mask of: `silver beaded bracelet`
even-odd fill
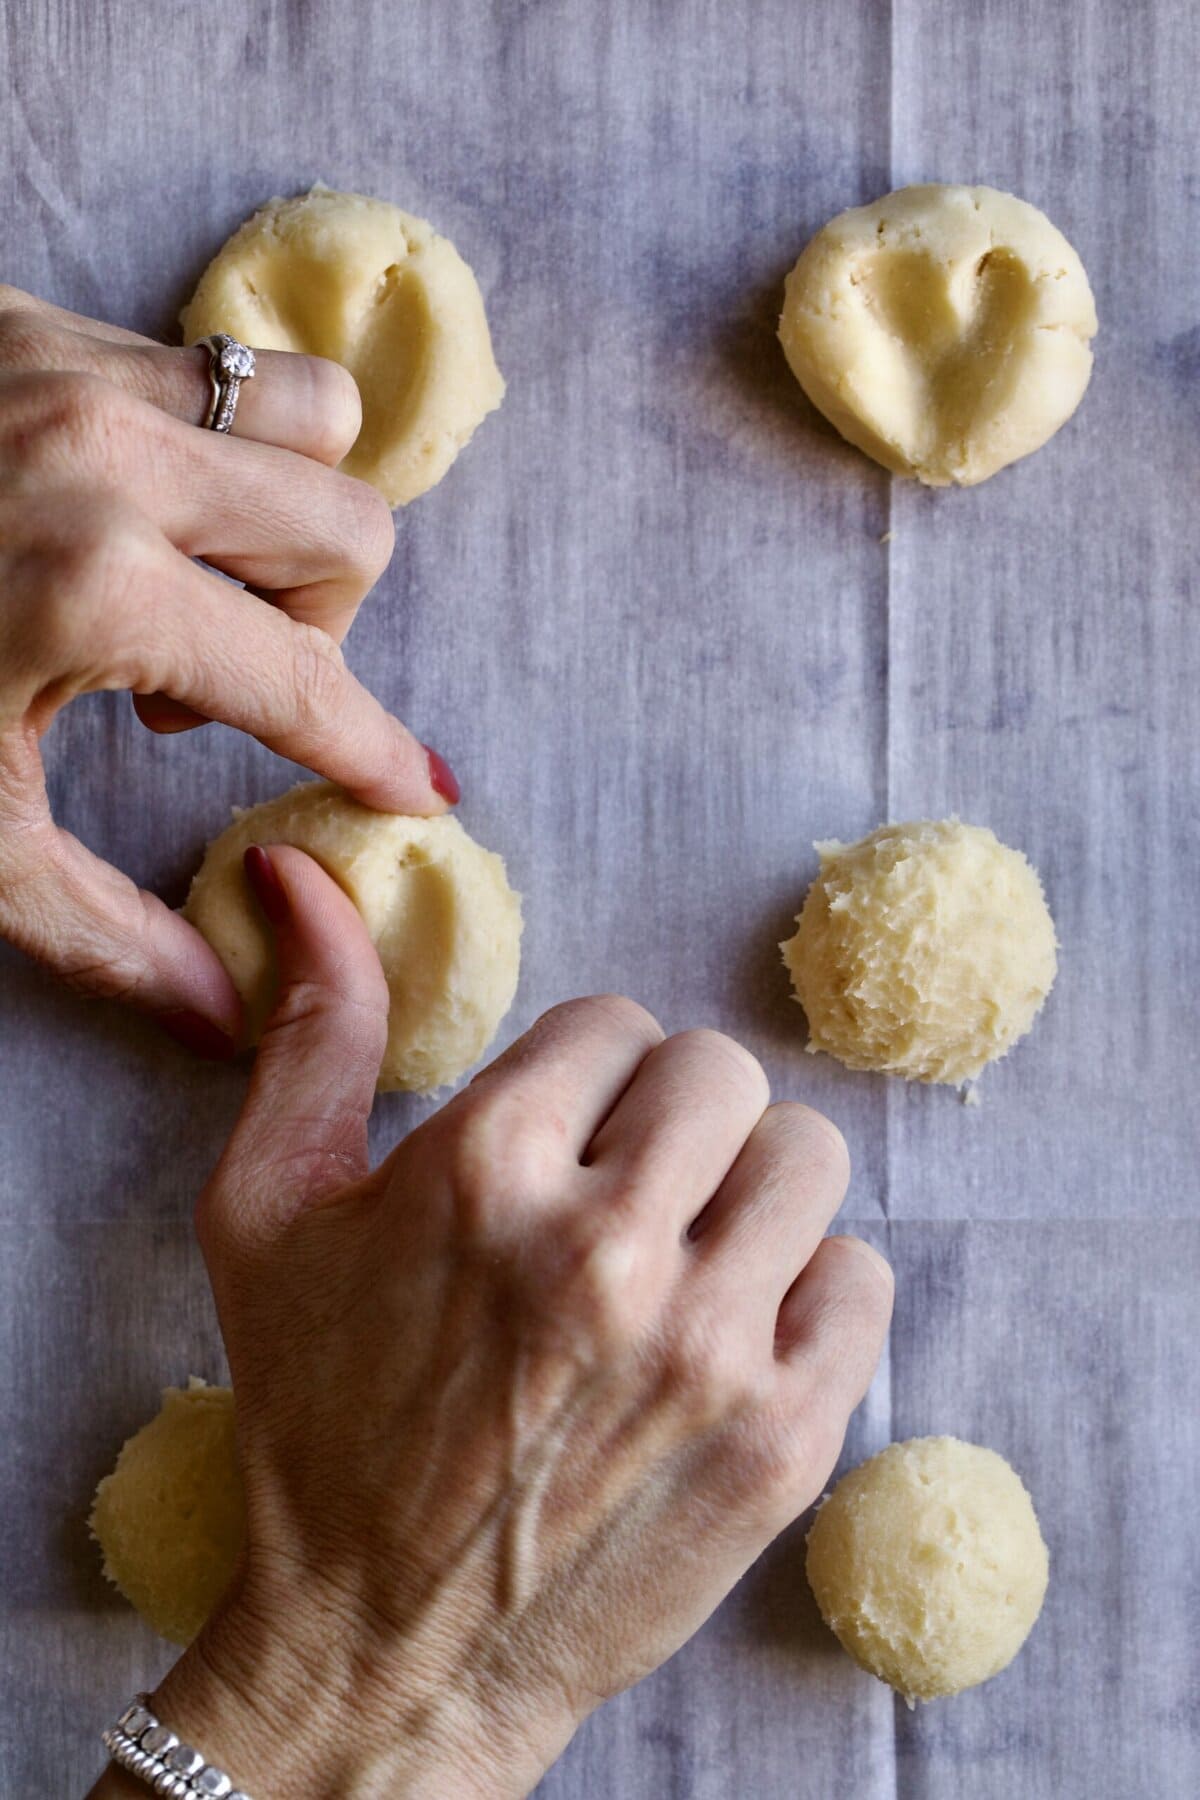
[[[229,1776],[160,1722],[150,1709],[147,1695],[141,1694],[125,1710],[117,1721],[102,1733],[102,1740],[113,1761],[146,1784],[154,1792],[173,1800],[251,1800],[243,1790],[235,1789]]]

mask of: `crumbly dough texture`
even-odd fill
[[[888,469],[934,486],[975,484],[1041,447],[1073,414],[1088,385],[1093,361],[1090,343],[1098,328],[1093,296],[1081,260],[1063,235],[1033,205],[993,188],[934,184],[904,188],[835,217],[812,238],[787,278],[779,334],[790,367],[809,398],[846,439]]]
[[[186,1389],[165,1388],[160,1413],[124,1444],[114,1469],[98,1486],[89,1523],[103,1553],[105,1574],[155,1630],[176,1644],[187,1644],[195,1637],[229,1582],[242,1547],[245,1525],[243,1490],[236,1457],[232,1390],[192,1379]]]
[[[833,840],[816,844],[822,864],[797,920],[797,933],[780,947],[809,1024],[809,1051],[826,1051],[853,1069],[893,1073],[924,1082],[961,1084],[975,1077],[1029,1030],[1056,977],[1056,935],[1037,873],[1022,854],[1001,844],[990,830],[953,819],[885,825],[849,846]]]
[[[242,858],[249,845],[293,844],[316,859],[352,898],[380,955],[390,992],[388,1041],[378,1083],[380,1091],[401,1088],[427,1092],[454,1081],[483,1054],[511,1004],[518,980],[522,921],[519,896],[509,886],[502,857],[477,845],[454,817],[421,818],[376,812],[355,802],[329,783],[305,782],[274,800],[236,814],[234,823],[210,844],[183,911],[218,953],[244,1001],[252,1043],[257,1042],[273,1003],[277,979],[271,938],[246,885]]]
[[[386,202],[317,185],[307,195],[272,200],[240,227],[211,261],[181,319],[186,344],[217,331],[226,331],[257,348],[306,352],[338,361],[355,377],[362,399],[364,424],[342,468],[378,488],[393,507],[411,501],[438,483],[486,415],[500,405],[505,386],[494,359],[484,306],[474,274],[452,245],[427,223]]]
[[[824,1619],[859,1665],[900,1692],[909,1703],[951,1695],[988,1679],[1012,1662],[1039,1616],[1048,1583],[1048,1555],[1029,1494],[1011,1466],[996,1451],[943,1435],[894,1444],[844,1476],[821,1506],[807,1539],[807,1575]]]

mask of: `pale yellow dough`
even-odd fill
[[[242,1545],[245,1525],[242,1483],[236,1460],[233,1397],[229,1388],[207,1386],[193,1378],[187,1389],[165,1388],[161,1412],[124,1444],[112,1473],[99,1482],[89,1525],[102,1550],[105,1574],[157,1632],[180,1645],[195,1637],[231,1579]]]
[[[210,845],[186,901],[185,914],[217,951],[246,1005],[251,1041],[257,1042],[274,997],[276,979],[271,939],[244,879],[243,854],[250,845],[292,844],[310,854],[337,880],[358,908],[381,960],[390,991],[389,1034],[378,1088],[428,1091],[453,1082],[482,1055],[511,1004],[518,979],[522,922],[519,896],[509,886],[502,858],[476,844],[454,817],[420,818],[376,812],[356,803],[330,784],[306,782],[265,804],[237,813],[233,824]]]
[[[779,333],[790,367],[810,400],[848,440],[888,469],[934,486],[975,484],[1042,446],[1075,412],[1093,369],[1090,342],[1098,329],[1093,297],[1081,260],[1065,238],[1033,205],[993,188],[932,184],[905,188],[834,218],[811,239],[787,279]]]
[[[971,1079],[1028,1031],[1056,977],[1056,935],[1037,873],[1021,853],[1002,845],[990,830],[953,819],[884,825],[857,843],[818,842],[821,868],[806,898],[795,935],[780,947],[809,1024],[809,1050],[827,1052],[853,1069],[887,1072],[926,1082],[960,1084]]]
[[[305,352],[338,361],[355,377],[363,403],[363,429],[341,467],[378,488],[393,507],[409,502],[438,483],[486,415],[500,405],[505,386],[495,363],[482,298],[473,273],[451,243],[425,222],[386,202],[319,186],[302,196],[271,201],[241,226],[211,261],[181,319],[186,344],[217,331],[228,332],[256,348]]]
[[[1039,1616],[1048,1583],[1049,1559],[1029,1494],[1012,1468],[997,1452],[943,1435],[894,1444],[844,1476],[820,1508],[807,1540],[807,1575],[823,1617],[851,1657],[912,1702],[948,1696],[991,1678],[1013,1661]]]

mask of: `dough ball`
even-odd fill
[[[316,859],[352,898],[380,955],[390,992],[389,1034],[378,1088],[428,1091],[454,1081],[483,1054],[511,1004],[518,979],[522,922],[519,898],[509,886],[502,857],[479,847],[453,816],[422,818],[376,812],[351,800],[331,784],[305,782],[270,802],[235,813],[235,823],[210,844],[183,911],[218,953],[245,1003],[252,1042],[257,1042],[274,1001],[276,981],[272,940],[251,895],[243,870],[243,854],[250,845],[292,844]]]
[[[486,415],[500,405],[505,386],[495,363],[483,303],[475,276],[451,243],[425,222],[388,203],[318,185],[301,197],[272,200],[240,227],[211,261],[181,319],[186,344],[223,330],[258,348],[306,352],[338,361],[356,378],[362,400],[363,424],[357,441],[341,465],[345,471],[374,485],[394,507],[411,501],[438,483]]]
[[[1012,1661],[1038,1618],[1048,1583],[1048,1557],[1030,1497],[1011,1465],[992,1450],[943,1435],[894,1444],[844,1476],[820,1508],[807,1539],[807,1575],[825,1621],[854,1660],[913,1702],[951,1695],[991,1678]]]
[[[809,1026],[809,1051],[825,1051],[851,1068],[900,1074],[908,1079],[956,1085],[971,1079],[1028,1031],[1056,977],[1056,935],[1037,874],[1022,854],[1001,844],[990,830],[951,819],[882,826],[858,843],[818,842],[821,867],[797,919],[797,933],[780,947]]]
[[[244,1537],[244,1501],[235,1450],[233,1395],[229,1388],[207,1386],[193,1377],[187,1389],[165,1388],[161,1412],[124,1444],[113,1471],[98,1486],[89,1523],[104,1555],[104,1573],[156,1631],[179,1645],[193,1640],[229,1583]]]
[[[1093,368],[1090,341],[1098,329],[1093,297],[1081,260],[1060,232],[1031,204],[991,188],[933,184],[905,188],[834,218],[809,242],[787,279],[779,333],[790,367],[810,400],[849,441],[887,468],[934,486],[975,484],[1042,446],[1074,414]]]

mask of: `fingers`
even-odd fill
[[[849,1418],[870,1386],[886,1337],[892,1309],[893,1284],[889,1266],[870,1246],[854,1237],[824,1238],[786,1296],[777,1318],[774,1351],[746,1343],[744,1322],[722,1315],[690,1319],[690,1342],[737,1373],[728,1382],[739,1402],[713,1443],[708,1468],[719,1506],[734,1518],[749,1504],[749,1517],[765,1524],[767,1537],[778,1531],[820,1492],[840,1452]]]
[[[372,487],[281,448],[237,443],[213,434],[199,434],[141,405],[127,437],[126,485],[144,511],[183,554],[202,559],[254,589],[269,591],[272,603],[299,621],[315,624],[341,642],[363,598],[388,565],[394,545],[394,522],[385,501]]]
[[[795,1102],[770,1106],[749,1136],[724,1182],[693,1228],[694,1279],[722,1313],[746,1312],[751,1330],[757,1322],[770,1343],[778,1306],[800,1270],[806,1265],[843,1200],[849,1177],[849,1159],[842,1133],[823,1115]]]
[[[127,1001],[156,1015],[168,1030],[192,1049],[211,1056],[232,1056],[242,1023],[238,996],[218,958],[201,936],[179,916],[55,826],[50,816],[35,733],[19,725],[0,734],[0,933],[84,994]]]
[[[894,1285],[890,1265],[870,1246],[854,1236],[836,1236],[823,1240],[783,1301],[776,1324],[776,1349],[779,1359],[800,1378],[812,1402],[828,1409],[829,1416],[844,1421],[866,1392],[874,1373],[891,1319]]]
[[[297,353],[255,349],[256,373],[241,383],[231,437],[283,448],[332,467],[343,459],[359,434],[362,417],[361,399],[354,378],[341,365],[326,359]],[[181,349],[158,346],[128,346],[92,341],[93,347],[77,361],[64,365],[91,371],[189,426],[199,427],[207,414],[211,398],[209,351],[203,346]]]
[[[712,1030],[682,1032],[651,1051],[587,1149],[586,1164],[603,1178],[613,1199],[626,1206],[660,1214],[667,1229],[682,1233],[716,1191],[766,1107],[769,1091],[766,1077],[756,1060],[736,1042]]]
[[[189,425],[198,426],[207,413],[210,397],[208,352],[203,348],[177,349],[83,318],[11,289],[0,291],[0,368],[13,371],[75,371],[95,375]],[[240,388],[232,435],[288,449],[331,466],[346,456],[361,428],[361,403],[355,381],[343,367],[323,358],[259,349],[256,353],[256,374]]]
[[[864,1241],[847,1235],[824,1238],[782,1303],[776,1325],[777,1422],[792,1421],[782,1443],[790,1448],[780,1466],[785,1477],[779,1496],[785,1517],[793,1517],[823,1486],[841,1451],[848,1419],[871,1385],[887,1335],[893,1304],[893,1280],[889,1264]]]
[[[637,1003],[615,994],[578,999],[555,1007],[538,1019],[529,1031],[475,1078],[456,1104],[465,1108],[501,1088],[516,1111],[535,1121],[573,1161],[582,1157],[594,1134],[626,1088],[649,1051],[662,1042],[663,1032],[656,1020]]]
[[[8,491],[28,502],[53,491],[102,482],[136,497],[138,507],[184,555],[202,559],[255,589],[269,590],[273,603],[300,621],[315,624],[341,641],[362,599],[388,564],[394,543],[394,524],[386,503],[374,489],[284,448],[241,443],[187,426],[91,374],[4,374],[0,469]]]
[[[272,352],[260,352],[256,375],[242,384],[233,435],[255,441],[244,445],[194,429],[205,416],[211,391],[205,349],[174,350],[48,305],[15,290],[0,288],[0,376],[5,377],[5,418],[19,476],[43,489],[75,461],[85,477],[103,451],[104,479],[122,481],[177,546],[270,595],[279,608],[342,641],[361,601],[390,559],[394,536],[390,510],[373,489],[320,467],[340,461],[359,433],[362,412],[357,387],[347,371],[324,359]],[[134,701],[141,722],[161,734],[187,730],[205,721],[193,710],[154,693]]]
[[[333,640],[314,626],[303,625],[181,557],[138,516],[104,498],[76,496],[69,532],[43,530],[38,553],[24,557],[3,628],[12,669],[21,671],[30,717],[41,726],[74,693],[105,687],[167,693],[197,711],[248,732],[270,747],[339,783],[370,807],[427,815],[443,812],[456,791],[443,766],[353,678]],[[38,504],[30,500],[22,510],[27,524]]]
[[[353,677],[335,643],[316,627],[297,624],[265,603],[245,594],[232,594],[228,586],[176,556],[173,585],[161,592],[157,640],[152,649],[128,642],[121,686],[167,693],[206,716],[250,733],[270,748],[337,783],[369,807],[430,816],[448,808],[430,752]]]
[[[246,853],[247,879],[275,935],[279,992],[261,1042],[243,1111],[201,1203],[201,1228],[258,1241],[304,1205],[320,1202],[368,1173],[367,1124],[386,1041],[389,995],[378,957],[361,918],[346,894],[314,861],[293,847],[254,847]]]

